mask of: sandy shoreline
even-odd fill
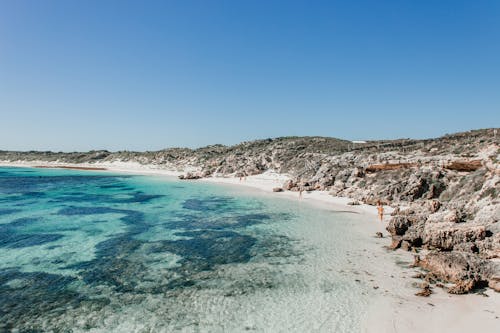
[[[385,230],[386,223],[381,223],[376,220],[376,208],[368,205],[349,206],[350,198],[334,197],[324,191],[304,192],[300,200],[298,192],[272,192],[273,187],[281,187],[289,176],[271,172],[248,177],[241,180],[235,177],[222,177],[206,178],[195,181],[247,187],[265,193],[317,206],[322,209],[349,211],[363,214],[366,218],[360,219],[359,231],[365,235],[368,242],[373,243],[371,248],[373,256],[377,258],[368,269],[380,292],[372,304],[362,330],[364,332],[469,332],[474,329],[483,332],[496,332],[500,326],[500,294],[489,289],[484,292],[484,296],[476,294],[468,295],[451,295],[438,288],[434,288],[434,294],[427,298],[415,296],[416,289],[410,286],[412,282],[420,282],[410,277],[415,273],[415,269],[401,268],[396,265],[396,260],[412,262],[412,254],[403,251],[389,252],[382,247],[389,244],[388,234]],[[11,163],[0,161],[1,166],[59,168],[85,170],[92,170],[104,172],[119,172],[149,175],[178,176],[184,172],[162,169],[157,167],[125,162],[85,164],[51,163],[40,161]],[[386,237],[382,239],[374,238],[375,232],[383,232]],[[386,220],[392,208],[386,207]]]
[[[71,169],[78,170],[120,172],[147,175],[154,175],[176,177],[186,172],[158,168],[154,166],[127,162],[102,163],[88,164],[52,163],[40,161],[26,162],[10,162],[0,161],[0,166],[23,167],[46,168]],[[287,175],[268,171],[262,174],[253,176],[249,176],[242,179],[238,177],[214,177],[198,179],[192,181],[214,183],[248,187],[270,193],[274,187],[281,187],[286,180],[291,178]],[[344,197],[338,197],[332,196],[326,191],[313,191],[309,192],[303,192],[301,201],[313,204],[327,204],[332,208],[336,208],[336,210],[346,210],[376,216],[377,212],[375,207],[366,204],[356,205],[347,205],[352,199]],[[283,197],[299,199],[299,192],[286,191],[273,194]],[[393,208],[385,205],[384,210],[387,217],[392,212]]]
[[[56,167],[52,166],[36,165],[38,166],[34,166],[34,168],[52,168],[65,169],[78,170],[82,170],[93,171],[91,170],[100,171],[104,171],[109,169],[105,168],[89,167],[85,167],[67,166],[60,166]]]

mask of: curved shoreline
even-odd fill
[[[372,246],[373,255],[379,259],[369,268],[380,292],[370,305],[369,313],[363,325],[362,332],[415,332],[419,331],[434,332],[452,331],[457,332],[467,332],[473,329],[479,329],[486,332],[494,331],[500,323],[500,295],[491,290],[484,292],[489,298],[476,295],[450,295],[440,290],[434,289],[435,293],[429,298],[414,296],[416,290],[408,285],[415,270],[396,266],[396,260],[412,261],[411,253],[401,251],[387,252],[382,245],[388,240],[374,238],[375,232],[385,232],[385,224],[366,222],[372,218],[375,222],[376,208],[367,205],[347,206],[350,199],[332,196],[325,192],[316,191],[304,194],[300,200],[297,192],[286,192],[272,193],[272,188],[282,185],[288,176],[269,172],[261,175],[251,176],[241,180],[235,177],[204,178],[197,181],[251,188],[263,194],[277,196],[314,205],[321,209],[334,210],[345,210],[362,214],[369,218],[360,218],[359,231]],[[178,176],[181,172],[156,168],[133,163],[60,164],[37,161],[33,163],[10,163],[0,162],[0,166],[57,168],[98,171],[120,172],[145,175]]]

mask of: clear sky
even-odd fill
[[[355,139],[397,138],[401,137],[426,138],[469,129],[500,126],[500,0],[474,0],[282,1],[263,0],[193,1],[188,0],[170,1],[48,1],[0,0],[0,149],[76,150],[107,149],[153,150],[175,146],[195,147],[215,143],[231,144],[252,139],[292,135],[316,135]]]

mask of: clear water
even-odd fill
[[[357,332],[370,300],[370,287],[355,279],[355,275],[346,273],[350,268],[349,252],[365,240],[355,232],[356,218],[354,214],[321,210],[291,201],[217,185],[179,181],[163,177],[114,174],[106,172],[17,168],[0,168],[0,331],[107,332],[235,332],[252,330],[262,332],[302,332],[306,331]]]

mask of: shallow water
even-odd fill
[[[277,332],[302,331],[357,332],[371,297],[370,287],[348,272],[351,266],[349,253],[367,240],[352,228],[360,218],[354,214],[322,210],[285,199],[267,197],[229,187],[202,183],[184,182],[163,177],[116,174],[105,172],[18,168],[0,168],[0,330],[72,332],[88,331],[93,332],[230,332],[251,330]]]

